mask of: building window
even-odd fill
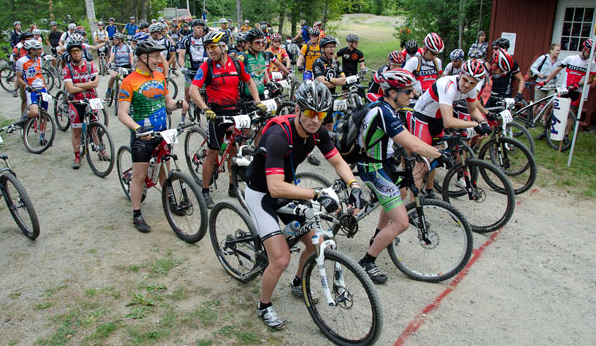
[[[594,7],[566,7],[561,36],[561,40],[562,50],[580,52],[583,42],[590,37],[591,32],[594,20]]]

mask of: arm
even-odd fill
[[[552,73],[548,76],[544,82],[546,84],[551,80],[555,78],[559,72],[563,69],[563,66],[558,66],[560,67],[555,68]]]
[[[131,66],[134,66],[134,57],[132,52],[129,52],[129,61]]]
[[[17,84],[18,84],[23,87],[26,87],[28,85],[24,80],[22,77],[23,77],[23,73],[19,71],[16,72],[17,80]]]
[[[425,157],[436,158],[440,156],[439,150],[438,149],[427,144],[419,138],[413,135],[408,131],[403,131],[391,138],[396,143],[400,145],[410,153],[413,152]]]
[[[207,105],[200,94],[198,85],[192,84],[191,85],[189,91],[189,95],[191,99],[200,109],[204,110],[209,109]]]
[[[166,58],[166,57],[161,54],[160,53],[161,57],[161,63],[163,67],[164,76],[167,78],[169,75],[169,64]],[[131,55],[132,57],[132,52]]]
[[[361,70],[365,70],[366,68],[364,60],[363,59],[360,63],[360,68]]]
[[[274,61],[274,65],[281,71],[287,75],[289,72],[288,68],[285,67],[282,62],[277,59]],[[287,64],[289,64],[289,60],[286,56],[287,62]]]
[[[328,159],[328,161],[334,168],[337,175],[347,184],[351,181],[355,180],[353,173],[349,166],[339,154],[336,154]],[[360,187],[358,183],[354,183],[353,186],[358,185],[355,187]]]
[[[544,75],[542,75],[538,69],[538,68],[540,64],[539,60],[543,59],[543,56],[540,56],[531,66],[530,70],[532,73],[540,78],[545,78]]]
[[[479,99],[477,99],[472,102],[467,102],[469,112],[472,118],[473,119],[480,124],[481,123],[486,122],[486,120],[483,114],[485,114],[483,110],[487,113],[478,100]]]
[[[178,54],[178,64],[182,67],[186,66],[184,62],[186,53],[186,49],[179,49],[177,50]]]
[[[248,84],[249,91],[255,103],[256,104],[262,103],[261,102],[261,101],[258,94],[258,90],[256,85],[254,81],[251,79],[247,82]],[[267,79],[268,81],[268,76]]]
[[[110,64],[114,61],[115,57],[115,56],[114,52],[111,51],[109,55],[108,62],[108,64]]]
[[[118,120],[128,128],[133,131],[139,127],[140,127],[140,125],[134,121],[132,117],[129,114],[130,105],[130,101],[126,101],[120,100],[118,102]]]
[[[475,127],[479,124],[475,121],[467,121],[456,118],[453,115],[453,110],[452,106],[445,104],[440,104],[440,110],[442,115],[443,121],[445,128],[466,128]]]
[[[288,71],[289,74],[290,65],[291,67],[291,62],[288,55],[287,54],[284,58],[284,60],[285,66]]]
[[[64,82],[66,90],[67,90],[69,94],[75,94],[83,92],[86,90],[95,88],[98,86],[99,82],[99,78],[96,76],[95,80],[83,83],[79,83],[75,85],[75,83],[74,83],[70,80]]]
[[[267,181],[267,185],[269,192],[273,198],[303,199],[306,200],[313,199],[315,193],[313,189],[300,187],[284,181],[284,174],[271,174],[266,176]]]
[[[517,93],[521,94],[523,91],[525,86],[525,82],[524,80],[521,72],[517,72],[519,73],[514,74],[514,77],[517,82]]]

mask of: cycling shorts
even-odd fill
[[[87,105],[78,103],[69,103],[69,112],[68,114],[71,125],[73,129],[82,127],[83,119],[84,118]],[[97,114],[98,110],[93,110],[93,115],[90,121],[98,121],[98,117]]]
[[[442,119],[431,118],[415,111],[412,113],[408,111],[407,118],[408,130],[415,136],[423,140],[426,144],[431,145],[436,145],[432,138],[443,137],[443,123]]]
[[[42,97],[40,96],[42,95],[35,92],[29,92],[25,90],[27,103],[27,107],[28,107],[33,104],[37,104],[38,100],[38,97]],[[46,101],[41,100],[41,105],[46,112],[48,108],[48,102]],[[46,89],[44,88],[43,88],[38,91],[42,92],[47,93]]]
[[[132,162],[149,162],[152,156],[155,149],[161,144],[162,140],[161,138],[153,138],[149,140],[143,140],[139,138],[136,138],[135,133],[131,131],[131,142]]]
[[[358,163],[357,167],[359,175],[363,182],[372,190],[385,211],[389,211],[403,203],[400,194],[399,187],[397,186],[398,180],[397,178],[393,176],[390,166],[384,163],[380,169],[378,164],[362,163]]]
[[[313,73],[312,71],[304,70],[303,75],[303,81],[307,80],[311,80],[315,79],[313,77]]]
[[[189,88],[191,85],[194,78],[194,76],[196,73],[196,71],[188,71],[190,72],[194,72],[191,74],[186,74],[184,75],[185,83],[185,88]]]
[[[284,214],[277,214],[276,210],[283,205],[279,203],[279,199],[274,198],[268,193],[260,192],[250,189],[248,186],[245,191],[245,197],[250,214],[262,241],[277,235],[283,235],[280,229],[278,217],[285,224],[296,220],[302,224],[305,220],[305,218],[294,215]]]
[[[471,117],[469,113],[469,111],[467,107],[465,107],[457,106],[453,108],[454,114],[455,117],[456,115],[458,119],[466,121],[471,121]],[[468,138],[468,132],[465,128],[464,130],[463,128],[462,135],[464,138]],[[493,126],[493,123],[489,125]]]

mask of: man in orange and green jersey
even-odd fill
[[[299,71],[303,71],[303,80],[313,80],[313,73],[312,66],[314,62],[321,54],[319,46],[319,40],[320,30],[314,27],[309,29],[309,33],[310,39],[309,43],[303,45],[301,49],[297,64]]]

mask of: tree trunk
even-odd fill
[[[330,0],[325,0],[324,3],[323,15],[322,22],[322,29],[324,30],[326,29],[326,25],[328,18],[328,14],[329,6],[328,1]]]
[[[53,1],[51,0],[49,0],[49,8],[50,20],[54,21],[53,5]]]
[[[85,0],[87,18],[90,24],[90,28],[92,32],[96,31],[97,29],[97,25],[94,7],[94,1],[92,0]]]
[[[464,0],[460,0],[460,5],[459,24],[459,31],[458,48],[462,49],[462,45],[463,27],[463,16]]]
[[[295,37],[296,33],[297,10],[293,7],[290,14],[291,26],[291,36],[294,37]]]
[[[241,0],[236,0],[236,19],[237,25],[238,27],[242,25],[243,24],[242,8]]]
[[[283,37],[283,30],[285,18],[286,12],[285,6],[282,6],[280,10],[279,17],[279,24],[278,31]]]
[[[147,21],[147,1],[145,0],[141,0],[140,4],[141,10],[141,14],[139,19],[139,23],[142,21]]]

